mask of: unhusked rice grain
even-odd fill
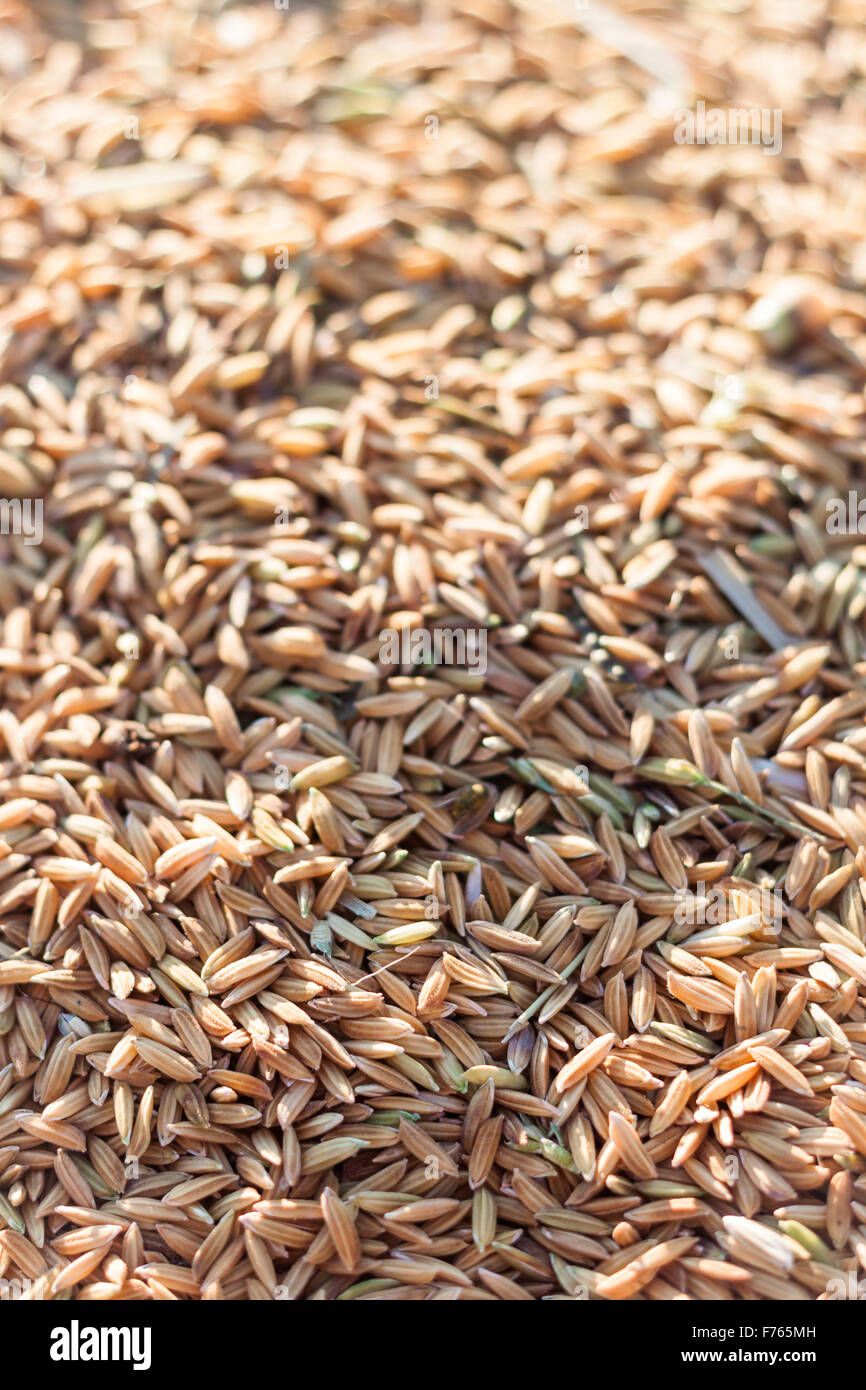
[[[330,9],[113,0],[95,9],[8,0],[1,6],[0,290],[0,1282],[31,1300],[823,1300],[866,1268],[866,546],[860,541],[864,452],[862,40],[851,0],[778,18],[757,0],[730,10],[673,4],[364,0]],[[730,120],[758,90],[778,121],[732,138]],[[712,101],[728,126],[724,140],[702,140],[696,113]],[[777,90],[779,33],[794,53]]]

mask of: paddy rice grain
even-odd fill
[[[847,116],[819,106],[827,44],[822,21],[802,19],[786,94],[785,137],[811,151],[800,178],[751,147],[679,145],[655,108],[656,82],[687,106],[702,96],[715,53],[725,51],[724,102],[737,105],[779,37],[753,4],[735,14],[624,2],[619,18],[538,4],[336,9],[146,5],[75,24],[10,3],[4,23],[26,56],[0,150],[6,202],[0,295],[0,481],[9,514],[0,539],[0,1269],[44,1300],[271,1300],[822,1299],[866,1258],[866,658],[866,552],[856,520],[864,469],[863,268],[852,220],[861,208],[863,150],[851,134],[859,80],[854,10],[836,7],[831,80]],[[170,53],[176,103],[168,126],[155,51]],[[22,524],[38,501],[39,543]]]

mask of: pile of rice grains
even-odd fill
[[[77,7],[0,3],[0,491],[0,1278],[28,1298],[88,1300],[824,1299],[866,1267],[866,543],[857,532],[866,443],[864,35],[854,2],[777,4],[560,8],[495,0],[360,0],[336,11],[113,0]],[[760,138],[701,137],[758,104]]]

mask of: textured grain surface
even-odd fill
[[[866,1262],[866,584],[856,513],[866,448],[862,35],[854,4],[694,8],[515,5],[364,3],[323,11],[153,3],[77,8],[0,4],[2,226],[0,239],[0,1083],[0,1281],[4,1297],[110,1299],[802,1299],[846,1296]],[[781,107],[783,148],[676,142],[676,107]]]

